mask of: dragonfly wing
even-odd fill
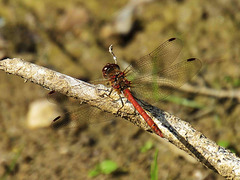
[[[141,58],[137,61],[133,63],[133,72],[136,68],[139,74],[145,74],[151,72],[155,70],[155,71],[159,72],[165,69],[171,65],[175,60],[178,56],[181,50],[183,45],[181,40],[176,38],[171,38],[162,44],[149,54]]]
[[[180,62],[176,64],[175,64],[170,67],[155,74],[151,74],[144,76],[140,77],[133,82],[139,85],[138,88],[133,88],[134,92],[135,92],[139,95],[152,99],[164,99],[169,95],[176,89],[183,85],[185,82],[189,81],[192,77],[198,73],[201,68],[202,64],[200,60],[196,58],[192,58]]]
[[[69,129],[83,127],[90,125],[94,125],[112,120],[116,118],[112,115],[112,114],[104,112],[101,110],[95,107],[89,105],[78,100],[73,98],[67,97],[57,92],[50,92],[48,95],[48,100],[51,102],[56,103],[58,102],[62,104],[63,108],[64,111],[52,120],[51,127],[54,129]]]
[[[95,125],[101,124],[105,122],[105,123],[114,120],[112,119],[116,119],[112,114],[104,112],[101,110],[97,108],[91,106],[87,104],[82,104],[81,106],[74,110],[70,110],[65,113],[58,116],[54,119],[53,120],[51,124],[51,128],[56,129],[71,129],[84,127],[90,125],[92,126]]]

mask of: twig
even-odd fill
[[[57,91],[65,95],[73,97],[97,107],[104,111],[112,113],[121,116],[142,128],[151,132],[151,130],[142,118],[142,117],[135,113],[133,106],[125,99],[122,100],[125,104],[123,108],[121,102],[117,93],[111,93],[111,99],[108,95],[109,93],[109,89],[102,85],[93,85],[43,67],[15,58],[13,59],[7,59],[0,61],[0,69],[8,73],[20,76],[26,80],[40,85],[48,89]],[[177,117],[155,107],[146,104],[139,100],[139,102],[153,119],[163,133],[166,140],[167,140],[179,148],[185,151],[209,168],[220,174],[222,176],[229,179],[240,179],[240,159],[236,155],[225,149],[219,146],[214,142],[208,139],[201,133],[196,130],[188,123]]]
[[[217,90],[205,87],[194,87],[189,84],[184,84],[186,85],[182,86],[180,90],[183,91],[193,93],[195,93],[203,95],[210,96],[218,98],[236,98],[239,102],[240,100],[240,90]]]

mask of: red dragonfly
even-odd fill
[[[154,132],[161,137],[164,137],[161,131],[151,118],[148,115],[135,99],[131,92],[133,90],[137,95],[141,95],[146,98],[147,97],[153,97],[157,95],[158,98],[163,99],[169,95],[173,90],[179,87],[192,78],[195,74],[199,72],[202,64],[200,60],[196,58],[192,58],[173,64],[173,63],[177,58],[182,48],[182,41],[176,38],[171,38],[162,44],[149,54],[141,58],[123,71],[121,71],[119,66],[117,63],[117,59],[112,50],[112,45],[109,47],[109,51],[112,55],[116,63],[109,63],[104,66],[102,70],[103,77],[107,80],[114,90],[119,94],[123,93],[128,100],[135,108]],[[58,121],[59,117],[55,118],[54,122]],[[131,78],[131,80],[127,79],[127,76]]]

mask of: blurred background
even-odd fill
[[[49,0],[34,1],[22,0],[0,0],[0,58],[22,58],[27,61],[38,64],[83,80],[92,80],[101,78],[101,69],[108,62],[113,62],[112,58],[108,51],[108,46],[114,43],[114,52],[120,62],[131,63],[150,52],[160,44],[172,37],[179,37],[184,43],[184,47],[180,56],[181,59],[196,57],[202,60],[203,66],[199,74],[181,90],[177,91],[166,100],[155,105],[187,121],[209,138],[234,152],[238,155],[240,150],[239,142],[240,138],[240,111],[239,98],[231,97],[231,92],[240,90],[240,32],[240,0],[215,0],[211,1],[203,0],[123,0],[119,1],[97,0],[88,1],[78,0],[59,1]],[[45,115],[54,113],[39,110],[51,109],[52,105],[45,104],[48,91],[39,86],[29,82],[25,83],[23,79],[0,71],[0,179],[148,179],[152,178],[151,167],[155,165],[159,179],[223,179],[171,145],[157,138],[124,120],[110,122],[91,126],[85,125],[77,129],[54,131],[44,124]],[[189,86],[193,87],[198,90],[205,88],[205,95],[194,93]],[[227,92],[227,96],[223,98],[218,96],[222,91]],[[207,90],[211,90],[215,96],[209,96]],[[33,107],[37,107],[37,111],[32,111]],[[43,121],[35,123],[38,118]]]

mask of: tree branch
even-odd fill
[[[217,98],[236,98],[239,102],[240,100],[240,91],[238,90],[216,90],[211,88],[203,87],[193,87],[193,86],[189,84],[184,84],[186,85],[182,86],[180,90],[183,91],[191,93],[201,94],[202,95],[209,96]]]
[[[7,59],[0,61],[0,69],[8,73],[20,76],[26,80],[32,82],[50,90],[54,90],[68,96],[74,97],[91,105],[99,108],[104,111],[120,116],[128,120],[146,130],[151,132],[151,130],[139,114],[137,114],[133,106],[123,97],[124,106],[123,106],[118,94],[113,92],[110,99],[109,94],[109,89],[102,85],[93,85],[71,77],[54,71],[16,58],[13,59]],[[164,138],[179,148],[185,151],[209,168],[220,174],[222,176],[229,179],[240,179],[240,159],[236,155],[225,149],[219,146],[214,142],[205,137],[204,135],[193,128],[190,124],[171,114],[138,100],[138,101],[152,118],[164,135]]]

